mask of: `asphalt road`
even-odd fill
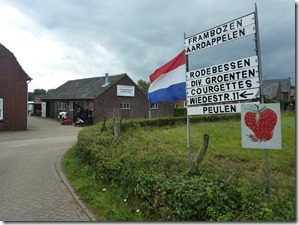
[[[55,164],[72,145],[76,142],[78,133],[81,128],[73,125],[60,125],[60,123],[51,119],[29,116],[28,119],[28,130],[24,131],[8,132],[0,132],[0,221],[91,221],[83,209],[79,206],[62,181],[57,172]]]

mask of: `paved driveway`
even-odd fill
[[[78,132],[81,128],[72,126],[62,125],[59,122],[49,119],[37,117],[28,117],[28,130],[24,131],[8,132],[0,132],[0,221],[89,221],[88,217],[76,202],[59,177],[56,170],[55,164],[63,155],[76,141]]]

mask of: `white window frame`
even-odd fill
[[[70,101],[69,104],[69,111],[74,111],[73,106],[73,101]]]
[[[151,109],[158,109],[158,103],[155,103],[155,104],[151,106]]]
[[[3,98],[0,98],[0,120],[3,120]]]
[[[66,102],[64,101],[60,101],[57,103],[58,109],[59,110],[66,110]]]
[[[125,103],[123,102],[120,104],[120,108],[123,109],[130,109],[130,103]]]

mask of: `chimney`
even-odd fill
[[[108,74],[109,73],[105,73],[105,84],[108,84],[109,83]]]
[[[108,73],[105,73],[105,80],[103,85],[101,86],[104,87],[105,87],[109,85],[110,83],[108,77]]]

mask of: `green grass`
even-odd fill
[[[202,143],[203,135],[208,133],[209,137],[209,146],[205,156],[201,165],[202,168],[206,168],[221,176],[229,176],[233,174],[244,182],[259,183],[265,179],[265,161],[263,149],[242,149],[241,136],[241,122],[236,120],[228,121],[191,123],[191,148],[193,160]],[[80,160],[76,152],[76,145],[68,151],[63,160],[63,169],[73,187],[79,196],[96,215],[98,221],[145,221],[148,219],[141,213],[137,212],[141,203],[140,200],[126,194],[121,187],[105,185],[98,181],[94,172],[90,166],[80,164]],[[287,218],[286,221],[292,221],[294,217],[294,211],[287,209],[291,208],[294,209],[295,199],[295,171],[296,167],[295,158],[295,115],[291,113],[282,113],[281,127],[282,139],[282,150],[269,150],[269,163],[271,195],[275,201],[283,198],[292,205],[277,207],[279,203],[272,204],[277,208],[271,209],[278,214],[283,214],[282,218]],[[186,124],[180,124],[173,127],[169,126],[161,128],[147,127],[139,127],[129,130],[122,134],[121,138],[117,145],[118,151],[131,152],[138,152],[138,157],[149,157],[153,151],[164,152],[184,161],[186,161],[180,171],[184,171],[188,169],[188,157],[186,136],[187,132]]]
[[[97,221],[141,221],[143,220],[141,216],[138,212],[138,208],[133,208],[127,204],[127,196],[125,196],[119,188],[106,186],[97,181],[94,175],[94,173],[88,165],[81,165],[78,157],[76,153],[76,146],[73,146],[65,155],[63,161],[63,170],[72,186],[80,198],[93,213],[95,214]]]

